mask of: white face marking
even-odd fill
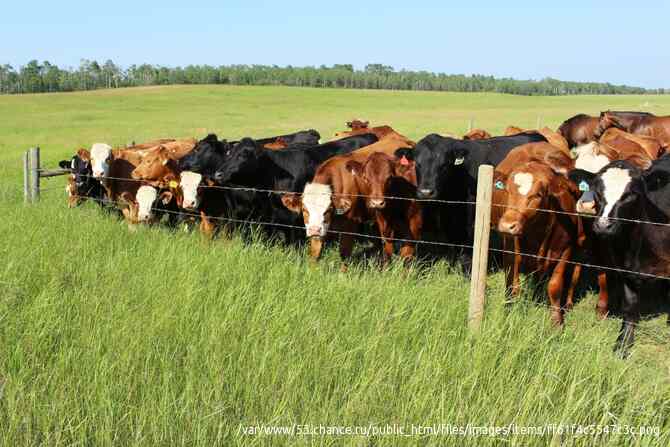
[[[596,173],[599,171],[611,161],[604,155],[596,155],[596,148],[597,146],[595,142],[592,142],[578,147],[577,146],[574,150],[577,156],[575,163],[575,168],[585,170],[589,172]]]
[[[138,204],[138,219],[141,221],[146,221],[152,218],[153,213],[152,209],[157,197],[157,189],[151,186],[143,185],[138,190],[136,194],[136,200]]]
[[[76,166],[75,165],[75,159],[72,159],[71,164],[71,169],[73,169],[74,170]]]
[[[532,186],[533,182],[533,175],[530,173],[518,173],[514,175],[513,180],[517,187],[520,194],[526,196],[529,192]]]
[[[319,184],[315,183],[308,183],[305,187],[302,198],[303,207],[307,210],[309,215],[308,220],[305,224],[307,232],[307,236],[325,236],[327,232],[329,223],[325,221],[325,214],[331,205],[332,190],[330,185]]]
[[[185,171],[180,174],[180,184],[183,194],[183,200],[182,207],[186,209],[196,209],[199,205],[198,188],[202,179],[202,175],[191,171]]]
[[[91,149],[91,162],[93,174],[94,178],[99,178],[108,175],[109,169],[109,165],[108,160],[111,156],[111,152],[112,148],[108,145],[103,143],[94,143]]]
[[[608,168],[601,176],[604,187],[603,195],[605,203],[604,209],[602,215],[599,220],[602,225],[607,225],[609,222],[609,216],[614,206],[621,198],[627,186],[631,182],[631,177],[628,170],[619,168]]]

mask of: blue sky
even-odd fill
[[[0,19],[0,62],[19,66],[34,58],[66,66],[77,66],[82,58],[104,61],[109,58],[124,66],[145,62],[166,65],[252,63],[286,65],[312,65],[348,63],[361,67],[368,63],[381,63],[401,68],[452,73],[475,73],[524,79],[550,76],[564,80],[603,81],[648,87],[670,87],[670,1],[564,0],[547,5],[544,1],[459,1],[456,6],[440,0],[394,2],[390,0],[328,1],[206,1],[176,2],[132,1],[96,2],[70,1],[4,2]]]

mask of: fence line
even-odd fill
[[[517,252],[510,250],[489,247],[487,250],[504,254],[523,256],[545,261],[556,262],[564,262],[571,265],[578,265],[584,267],[621,273],[637,275],[655,279],[670,280],[670,277],[628,270],[619,268],[566,260],[533,254],[531,253]],[[386,238],[382,236],[367,234],[363,233],[334,230],[329,228],[327,233],[382,240],[387,241],[439,246],[464,249],[473,249],[473,245],[451,243],[436,241],[407,239],[401,238]],[[251,225],[271,226],[290,229],[305,230],[305,226],[287,224],[276,222],[267,222],[255,220],[248,220],[217,216],[205,216],[209,219],[218,221]],[[174,215],[183,215],[192,217],[201,218],[200,214],[183,211],[175,211],[158,208],[152,206],[151,210]],[[84,196],[77,196],[78,198],[86,200],[92,200],[97,202],[118,205],[127,205],[129,203],[107,199],[101,199]]]
[[[421,203],[426,202],[449,204],[477,206],[477,201],[467,201],[436,199],[428,199],[394,196],[375,196],[362,194],[348,193],[309,193],[315,195],[334,195],[347,197],[366,198],[382,198],[386,199],[412,201]],[[202,184],[197,188],[239,191],[245,191],[280,195],[289,194],[302,196],[303,192],[298,192],[283,190],[276,190],[239,186],[208,185]],[[599,217],[594,215],[583,214],[576,212],[529,207],[523,208],[505,204],[495,203],[491,203],[493,207],[523,211],[527,210],[572,216],[588,219],[593,219]],[[670,223],[657,222],[617,217],[608,217],[608,220],[670,227]],[[113,180],[144,183],[157,187],[148,183],[157,181],[155,180],[150,180],[105,176],[100,178]],[[81,174],[79,176],[90,178],[97,180],[101,179],[91,175]]]

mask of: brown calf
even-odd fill
[[[416,182],[410,183],[403,175],[404,168],[399,160],[394,157],[381,152],[375,152],[363,163],[353,160],[348,161],[345,166],[347,170],[357,177],[358,181],[366,184],[369,192],[366,198],[366,206],[374,215],[384,246],[384,262],[388,262],[393,254],[394,243],[392,239],[404,239],[408,241],[401,241],[400,256],[407,261],[415,256],[415,243],[408,240],[420,240],[421,236],[422,220],[421,206],[414,200],[416,196]]]
[[[505,249],[534,256],[522,256],[518,266],[516,256],[508,255],[504,256],[504,266],[507,272],[516,271],[549,278],[547,290],[551,306],[551,319],[557,325],[561,325],[563,321],[562,299],[566,293],[565,280],[570,277],[565,308],[570,309],[573,304],[573,294],[579,275],[579,269],[570,269],[569,262],[579,246],[581,223],[580,218],[574,215],[538,211],[538,209],[557,211],[563,213],[575,213],[575,205],[581,193],[576,186],[562,174],[556,172],[547,164],[535,160],[514,167],[506,178],[498,178],[507,193],[506,208],[495,229],[503,235]],[[512,275],[508,274],[506,278],[506,285],[512,289]]]
[[[321,164],[317,169],[311,183],[306,185],[302,195],[294,194],[287,194],[282,197],[282,203],[293,212],[302,213],[306,229],[307,236],[310,240],[310,256],[314,261],[320,257],[324,240],[330,228],[344,232],[356,232],[364,221],[372,218],[362,197],[370,194],[369,184],[361,181],[346,168],[346,163],[352,160],[363,164],[372,153],[379,152],[391,155],[401,148],[414,147],[414,142],[392,134],[373,144],[346,155],[333,157]],[[346,262],[351,255],[353,246],[353,235],[342,234],[340,241],[340,255],[343,262],[343,269],[346,269]],[[405,176],[411,175],[405,172]]]

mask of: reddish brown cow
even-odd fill
[[[664,146],[670,145],[670,116],[656,116],[650,113],[644,112],[630,112],[607,111],[601,112],[597,128],[595,132],[596,137],[600,137],[607,129],[614,127],[618,128],[632,134],[643,135],[655,138]]]
[[[357,177],[358,182],[365,183],[369,191],[366,201],[367,210],[372,210],[384,245],[384,259],[387,263],[393,254],[394,243],[392,239],[421,240],[422,216],[420,205],[414,199],[416,195],[416,182],[411,183],[402,175],[406,173],[401,161],[392,156],[379,152],[375,152],[363,163],[353,160],[348,161],[345,166],[347,170]],[[401,241],[400,256],[407,261],[415,256],[415,242]]]
[[[465,140],[476,140],[487,139],[492,137],[492,135],[485,130],[481,129],[472,129],[463,136],[464,141]]]
[[[569,268],[572,257],[578,248],[582,234],[580,218],[571,214],[560,214],[538,211],[538,209],[552,210],[562,213],[575,213],[575,205],[581,193],[575,185],[562,174],[557,173],[547,164],[535,160],[514,167],[506,178],[501,177],[497,180],[507,192],[506,209],[496,228],[503,236],[505,249],[535,256],[521,256],[520,264],[516,265],[515,255],[507,255],[503,258],[506,271],[518,271],[549,278],[547,290],[551,306],[551,320],[558,325],[563,324],[563,313],[562,300],[566,294],[565,282],[570,277],[565,308],[570,309],[573,304],[573,292],[579,276],[579,270]],[[511,275],[507,275],[507,286],[512,288]]]
[[[390,135],[376,143],[355,151],[349,154],[330,158],[319,166],[311,183],[306,185],[302,195],[294,194],[287,194],[282,197],[283,204],[294,212],[303,214],[307,235],[310,240],[310,256],[314,261],[320,257],[324,239],[331,228],[339,231],[356,232],[363,222],[370,219],[373,214],[367,209],[365,201],[359,196],[366,196],[370,194],[369,184],[361,181],[346,168],[346,163],[352,160],[363,164],[372,153],[379,152],[391,155],[398,149],[414,147],[414,142],[394,135]],[[340,255],[343,262],[343,269],[346,269],[346,263],[352,252],[354,238],[350,235],[343,234],[340,239]],[[403,165],[401,170],[405,177],[409,176],[407,166]]]

